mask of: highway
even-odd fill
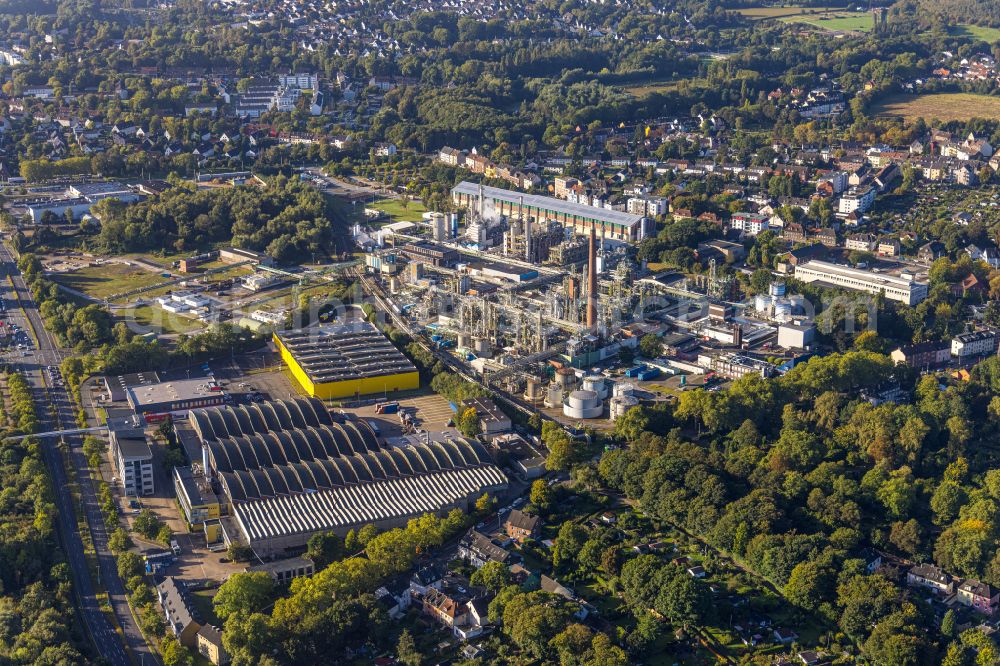
[[[136,664],[160,664],[159,660],[146,643],[128,606],[124,586],[118,575],[116,562],[107,545],[108,535],[79,436],[66,437],[71,462],[81,494],[81,500],[98,558],[99,579],[107,591],[117,624],[123,629],[123,636],[119,634],[111,620],[100,608],[84,553],[84,545],[74,517],[74,500],[57,441],[51,438],[42,440],[43,455],[52,475],[58,513],[57,524],[62,545],[72,572],[79,612],[96,653],[115,666],[132,666]],[[65,387],[49,386],[44,375],[45,366],[58,365],[67,354],[44,327],[41,316],[8,248],[0,242],[0,287],[7,305],[9,319],[37,337],[36,349],[9,358],[13,365],[24,373],[34,391],[41,432],[54,431],[75,425],[75,407]]]

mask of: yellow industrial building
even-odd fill
[[[389,395],[394,392],[419,388],[419,375],[415,366],[371,323],[364,321],[345,323],[274,334],[274,341],[282,359],[297,382],[307,395],[321,399],[345,398],[377,394]]]

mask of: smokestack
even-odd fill
[[[596,251],[596,235],[594,226],[592,225],[590,230],[589,245],[588,272],[586,323],[587,327],[592,331],[595,329],[597,317],[597,310],[596,306],[597,290]]]
[[[479,187],[479,213],[480,221],[484,221],[485,206],[484,189],[482,184],[480,182]]]
[[[523,222],[525,229],[525,260],[530,263],[532,255],[531,250],[531,244],[532,240],[531,235],[532,232],[530,219],[525,215],[524,208],[524,199],[522,195],[519,199],[519,214]]]

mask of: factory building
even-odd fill
[[[647,235],[643,216],[576,203],[545,196],[528,194],[492,187],[482,186],[465,180],[452,189],[452,199],[458,206],[474,208],[479,204],[480,191],[497,213],[513,218],[527,219],[537,222],[553,220],[573,229],[576,235],[587,235],[595,227],[606,239],[624,242],[638,242]]]
[[[910,274],[904,274],[899,277],[865,270],[861,270],[817,260],[811,260],[795,267],[795,278],[807,283],[817,282],[831,286],[876,294],[884,291],[886,299],[900,301],[911,306],[918,304],[926,298],[928,293],[928,283],[918,282]]]
[[[160,383],[131,386],[126,389],[127,400],[136,414],[142,416],[149,422],[156,421],[170,414],[180,414],[192,409],[222,404],[225,400],[225,394],[211,379],[205,378],[183,379]]]
[[[486,493],[494,495],[506,489],[508,481],[479,443],[461,438],[443,441],[415,440],[396,447],[383,446],[369,425],[363,421],[335,423],[319,399],[299,399],[199,410],[191,413],[191,423],[203,447],[203,464],[208,474],[222,489],[231,506],[232,519],[223,522],[226,542],[240,541],[251,547],[258,558],[269,559],[301,555],[310,536],[318,531],[333,531],[341,535],[369,523],[384,529],[405,525],[408,520],[426,513],[442,514],[454,508],[466,510],[469,503]]]
[[[414,365],[371,323],[359,320],[343,324],[323,326],[275,334],[274,341],[283,360],[298,383],[309,396],[326,399],[394,392],[419,388],[419,375]]]

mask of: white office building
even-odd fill
[[[121,484],[125,495],[135,497],[152,495],[154,491],[152,453],[142,429],[126,429],[124,430],[111,430],[111,452],[116,474]]]
[[[823,261],[812,260],[795,267],[795,278],[807,283],[820,282],[831,286],[874,294],[884,292],[886,298],[905,303],[912,306],[924,300],[928,294],[928,283],[916,281],[911,275],[905,274],[897,276],[856,269]]]

